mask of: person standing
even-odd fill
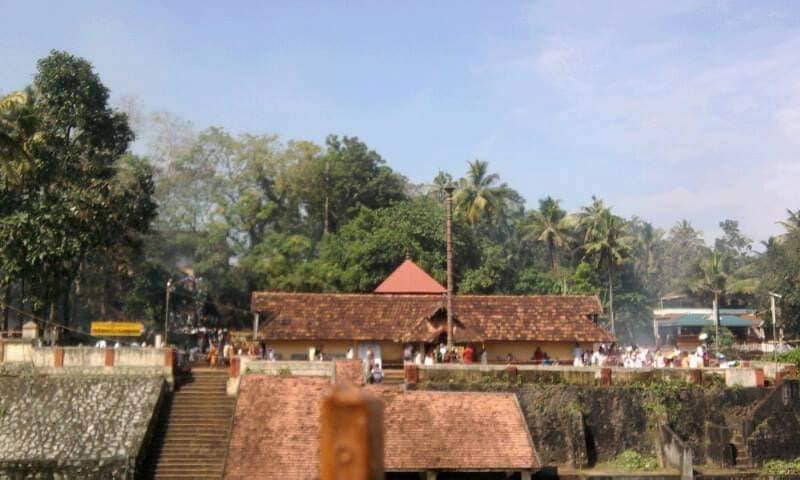
[[[446,345],[444,343],[440,343],[437,354],[437,361],[441,363],[445,361],[446,357],[447,349]]]
[[[413,347],[411,344],[407,344],[404,348],[403,355],[403,359],[404,363],[410,363],[413,359]]]
[[[434,365],[435,363],[434,353],[430,350],[426,355],[424,361],[424,365],[428,366],[429,365]]]
[[[414,357],[414,363],[417,365],[422,365],[424,361],[424,357],[423,354],[421,350],[417,350]]]
[[[462,357],[463,363],[468,364],[472,364],[474,361],[474,353],[475,353],[473,348],[472,345],[467,345],[462,354]]]
[[[543,353],[540,347],[538,345],[535,350],[532,358],[535,365],[541,364],[543,359]]]
[[[573,352],[573,366],[574,366],[578,367],[583,366],[582,351],[580,346],[579,343],[575,342]]]

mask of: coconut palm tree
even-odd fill
[[[585,243],[594,236],[594,233],[602,219],[606,211],[608,210],[602,199],[599,199],[593,195],[591,205],[582,207],[580,212],[577,215],[579,232],[581,237],[581,241]]]
[[[561,248],[565,245],[570,227],[570,222],[569,218],[564,210],[560,208],[560,201],[549,196],[539,200],[539,209],[530,213],[530,223],[524,227],[526,238],[532,238],[543,243],[547,246],[550,258],[551,270],[554,274],[558,269],[557,261],[557,249]]]
[[[505,185],[498,185],[499,179],[498,174],[488,174],[488,162],[480,160],[470,161],[466,178],[461,179],[459,187],[453,198],[456,213],[464,216],[470,225],[478,224],[482,217],[496,215],[503,206]]]
[[[800,233],[800,209],[794,212],[790,209],[787,209],[788,218],[784,221],[779,221],[778,223],[783,226],[786,230],[784,234],[780,235],[779,238],[783,238]]]
[[[609,208],[605,208],[597,213],[596,218],[592,226],[591,235],[586,243],[582,246],[586,257],[595,258],[598,268],[604,269],[607,276],[609,297],[609,309],[612,334],[615,334],[615,316],[613,300],[613,281],[616,268],[624,263],[632,247],[633,239],[628,235],[623,219],[612,214]]]
[[[695,292],[701,292],[710,293],[713,297],[714,303],[715,345],[718,352],[719,349],[719,337],[718,333],[719,321],[719,302],[722,295],[726,292],[729,276],[726,270],[726,264],[724,256],[715,249],[709,256],[700,262],[697,276],[690,285],[690,289]]]

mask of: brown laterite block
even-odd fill
[[[56,347],[54,351],[54,366],[57,368],[61,368],[63,367],[64,359],[64,355],[65,353],[63,348],[61,347]]]
[[[230,377],[232,378],[236,378],[239,376],[241,363],[240,357],[236,356],[231,359],[230,366]]]
[[[600,375],[601,385],[606,386],[611,386],[613,383],[612,372],[610,368],[602,368],[600,372]]]
[[[757,387],[764,387],[765,383],[764,371],[763,368],[755,368],[754,370],[755,374],[756,382]]]
[[[406,385],[416,385],[419,380],[419,370],[416,364],[406,364],[404,367],[404,376]]]
[[[115,352],[113,348],[106,348],[105,350],[104,365],[107,367],[112,367],[114,366],[114,362]]]

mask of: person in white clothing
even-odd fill
[[[424,361],[423,353],[419,350],[415,353],[414,358],[414,364],[418,365],[422,365]]]
[[[574,366],[578,367],[583,366],[583,353],[579,344],[576,341],[573,351],[573,366]]]
[[[424,365],[434,365],[435,361],[434,360],[434,356],[432,352],[428,352],[425,357],[424,361]]]

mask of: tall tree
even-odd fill
[[[117,161],[126,150],[133,137],[124,115],[114,112],[108,105],[108,91],[86,61],[63,52],[53,51],[49,56],[39,61],[33,84],[25,95],[25,114],[16,118],[16,127],[6,131],[27,133],[11,135],[18,140],[29,138],[33,141],[19,143],[18,151],[24,152],[24,175],[19,175],[20,168],[3,169],[4,200],[0,217],[0,242],[3,253],[3,278],[24,281],[31,286],[32,299],[39,308],[49,305],[50,319],[56,320],[56,302],[67,295],[81,263],[94,250],[114,244],[120,234],[113,211],[114,183]],[[16,185],[17,196],[13,196],[5,187]],[[9,150],[3,149],[4,163]]]
[[[560,206],[559,201],[549,196],[539,200],[539,209],[530,213],[530,222],[526,227],[528,236],[536,240],[544,243],[547,247],[549,253],[551,270],[554,274],[558,269],[557,255],[557,249],[562,248],[565,244],[570,225],[566,213]]]
[[[616,268],[622,265],[631,248],[632,239],[627,234],[624,222],[621,218],[611,213],[610,209],[605,209],[597,214],[597,218],[592,227],[592,233],[583,248],[587,257],[594,258],[598,267],[605,270],[607,278],[609,297],[609,308],[611,328],[612,333],[615,333],[614,292],[613,287],[614,275]]]
[[[362,208],[359,214],[337,232],[324,237],[319,247],[319,261],[316,265],[317,271],[327,275],[327,289],[364,292],[371,291],[401,263],[406,254],[438,280],[444,284],[446,262],[444,244],[444,208],[432,199],[423,197],[375,210]],[[454,249],[456,253],[455,274],[457,285],[466,270],[476,267],[478,255],[473,232],[460,217],[454,220]]]
[[[504,203],[505,184],[499,185],[499,175],[494,173],[490,174],[488,170],[488,162],[481,160],[470,161],[466,177],[460,180],[458,188],[454,196],[454,201],[456,213],[464,217],[470,225],[475,225],[484,218],[490,219],[499,215]]]
[[[707,257],[710,252],[702,238],[702,232],[695,229],[689,221],[684,219],[676,223],[670,230],[665,240],[663,264],[663,273],[666,283],[666,289],[664,293],[675,294],[685,291],[685,287],[693,278],[695,266],[703,259]]]
[[[391,169],[380,155],[356,137],[339,137],[331,134],[326,140],[326,147],[323,153],[306,159],[293,169],[292,186],[301,206],[311,222],[322,227],[314,230],[327,233],[334,232],[357,214],[360,208],[381,208],[406,199],[406,179]]]
[[[779,238],[782,238],[800,233],[800,209],[793,211],[791,209],[787,209],[787,220],[777,222],[784,227],[785,231]]]
[[[577,215],[578,221],[578,228],[577,232],[580,238],[580,242],[585,243],[595,236],[596,230],[600,228],[600,224],[603,220],[607,210],[604,201],[593,195],[591,204],[587,206],[582,207],[580,211]]]

